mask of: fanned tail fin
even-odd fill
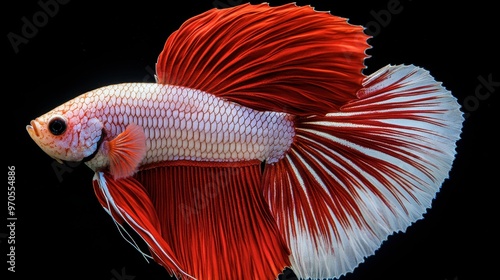
[[[353,270],[366,257],[373,254],[385,239],[394,232],[403,231],[424,214],[450,171],[455,154],[455,147],[460,135],[463,118],[456,99],[424,69],[413,66],[388,66],[367,77],[357,94],[358,98],[340,108],[340,112],[299,118],[296,124],[296,139],[286,157],[276,164],[266,166],[263,184],[266,198],[280,229],[292,252],[292,268],[299,277],[318,279],[337,277]]]

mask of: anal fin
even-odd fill
[[[141,251],[139,247],[134,240],[129,240],[129,235],[124,227],[124,223],[128,224],[144,241],[148,246],[154,260],[161,265],[172,275],[179,277],[186,277],[186,279],[193,279],[192,276],[183,271],[179,262],[175,257],[169,244],[161,237],[160,224],[154,208],[143,186],[135,179],[131,177],[115,180],[111,174],[106,172],[96,172],[93,181],[94,190],[99,201],[115,222],[119,227],[121,233],[125,232],[127,236],[123,236],[127,241],[133,245],[145,256],[148,256]]]
[[[209,279],[275,279],[289,263],[289,251],[281,237],[268,206],[264,200],[261,189],[261,179],[260,162],[256,161],[240,163],[205,163],[185,161],[177,161],[139,171],[135,176],[145,187],[150,196],[160,221],[164,240],[170,245],[176,257],[183,265],[186,272],[200,280]]]

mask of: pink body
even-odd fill
[[[124,83],[102,87],[75,98],[55,109],[70,118],[77,118],[74,123],[82,123],[83,132],[77,135],[86,135],[86,139],[79,139],[83,142],[88,141],[96,143],[97,131],[84,131],[101,127],[105,133],[104,142],[113,139],[132,123],[142,127],[146,137],[146,154],[141,165],[164,161],[179,160],[212,161],[237,161],[258,159],[270,163],[278,161],[289,148],[293,141],[294,133],[292,117],[288,114],[275,112],[260,112],[200,91],[181,87],[149,83]],[[103,145],[93,159],[85,163],[94,170],[102,168],[109,164],[106,145]],[[86,126],[85,122],[100,122],[90,126]]]

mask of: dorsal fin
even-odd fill
[[[362,86],[365,52],[369,46],[366,41],[368,37],[363,31],[363,27],[349,24],[346,19],[334,16],[327,12],[318,12],[309,6],[299,7],[294,4],[272,7],[265,3],[257,5],[246,4],[226,9],[212,9],[188,20],[167,39],[156,65],[157,82],[163,84],[172,84],[201,90],[254,109],[284,112],[299,115],[323,114],[336,111],[346,102],[354,98],[356,93]]]

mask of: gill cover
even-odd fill
[[[63,113],[55,109],[54,110],[39,117],[32,121],[26,127],[30,136],[41,149],[50,156],[59,162],[66,161],[81,161],[95,153],[98,149],[98,145],[103,136],[103,124],[96,118],[89,118],[85,117],[81,118],[74,117],[72,111],[66,111]]]

